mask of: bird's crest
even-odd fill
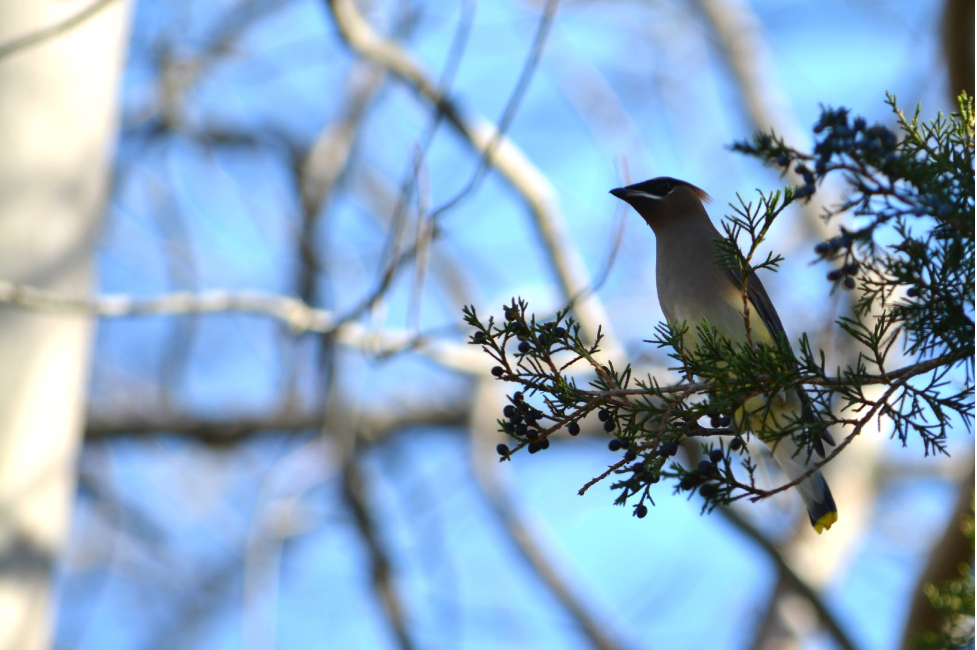
[[[639,191],[654,197],[663,197],[667,195],[677,186],[685,186],[692,190],[699,200],[706,204],[712,201],[711,197],[702,189],[688,182],[670,177],[659,177],[629,186],[624,189],[629,189]]]
[[[695,194],[704,204],[708,204],[712,201],[712,197],[706,192],[700,188],[689,183],[683,181],[679,181],[679,183],[683,184],[690,188]]]

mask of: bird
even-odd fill
[[[749,305],[749,332],[744,315],[742,274],[737,270],[721,268],[717,240],[724,239],[710,219],[705,206],[711,199],[705,191],[688,182],[669,177],[660,177],[610,190],[611,194],[629,204],[653,230],[656,241],[656,283],[659,302],[666,319],[675,326],[687,326],[684,343],[692,350],[698,344],[693,330],[705,320],[722,336],[733,343],[790,346],[785,330],[774,306],[756,273],[747,274],[746,294]],[[798,419],[800,413],[804,422],[820,426],[807,395],[800,389],[766,398],[761,396],[751,398],[738,408],[733,420],[738,430],[750,429],[772,448],[772,455],[790,480],[795,480],[810,470],[815,458],[786,435],[776,442],[769,433],[780,423]],[[812,526],[819,535],[838,520],[837,507],[821,470],[816,470],[796,486],[806,506]],[[822,425],[823,432],[814,449],[820,457],[824,457],[823,441],[835,443]]]

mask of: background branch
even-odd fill
[[[796,573],[776,545],[745,519],[732,507],[720,508],[721,513],[737,530],[748,538],[758,547],[764,551],[766,556],[777,566],[778,580],[783,580],[790,590],[802,597],[811,607],[826,630],[838,645],[846,650],[855,650],[855,646],[832,613],[828,610],[819,594]],[[774,588],[774,594],[780,590]]]
[[[328,3],[337,26],[346,42],[359,55],[384,67],[442,112],[448,121],[480,155],[486,156],[488,161],[524,200],[529,208],[555,270],[566,300],[581,295],[585,296],[575,304],[574,311],[587,338],[595,341],[598,327],[603,326],[605,354],[612,359],[621,359],[624,355],[608,325],[610,320],[598,299],[585,293],[591,283],[582,260],[568,233],[558,209],[555,193],[545,177],[508,137],[498,138],[498,130],[481,118],[464,116],[454,101],[440,92],[408,52],[377,34],[357,10],[352,0],[330,0]]]

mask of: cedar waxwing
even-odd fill
[[[661,177],[611,190],[611,194],[630,204],[654,231],[656,239],[656,278],[658,296],[663,313],[670,323],[687,326],[686,343],[693,349],[696,344],[695,329],[704,319],[725,338],[734,343],[747,343],[747,337],[742,298],[742,276],[738,270],[720,268],[716,241],[724,238],[711,222],[703,204],[711,199],[706,192],[686,182],[668,177]],[[797,390],[775,396],[770,406],[764,397],[751,398],[733,414],[736,430],[768,431],[801,415],[806,422],[818,423],[807,397]],[[755,272],[748,277],[747,292],[751,341],[767,345],[789,345],[782,322]],[[837,521],[836,505],[819,469],[797,486],[807,508],[812,525],[819,534]],[[773,445],[773,456],[791,481],[810,470],[813,459],[788,436]],[[815,449],[822,458],[825,449],[820,442]],[[825,432],[822,439],[834,445],[829,434]]]

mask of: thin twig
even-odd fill
[[[321,267],[317,250],[322,245],[317,236],[318,222],[337,182],[348,167],[356,140],[368,108],[382,86],[386,76],[385,69],[366,63],[353,67],[347,79],[344,105],[341,111],[342,117],[324,128],[314,143],[295,166],[294,172],[299,185],[302,210],[302,231],[299,238],[299,258],[302,262],[299,272],[298,293],[303,300],[311,304],[317,300],[318,288],[317,280]]]
[[[590,480],[578,490],[578,495],[583,496],[589,488],[603,480],[616,470],[631,462],[626,459],[621,459],[621,460],[608,467],[608,469],[600,475]]]
[[[509,99],[490,142],[483,150],[476,170],[462,190],[452,198],[432,212],[430,219],[434,220],[456,206],[476,189],[484,177],[490,161],[503,139],[528,88],[529,84],[543,51],[558,4],[558,0],[547,0],[526,62],[523,67],[515,89]]]
[[[357,54],[385,67],[396,77],[413,89],[424,99],[434,105],[480,155],[489,150],[498,130],[479,117],[466,116],[452,99],[440,91],[406,50],[377,33],[358,11],[353,0],[329,0],[328,4],[342,38]],[[499,140],[496,150],[490,153],[488,161],[524,200],[530,209],[566,298],[582,294],[590,284],[586,267],[567,233],[563,217],[558,211],[555,192],[543,174],[507,136]],[[595,341],[599,326],[604,323],[604,351],[611,359],[625,358],[623,349],[606,327],[610,321],[600,301],[591,295],[576,302],[575,312],[585,337]]]
[[[416,192],[417,206],[417,230],[415,235],[416,261],[413,283],[408,305],[408,313],[410,321],[414,330],[420,330],[421,316],[421,307],[423,295],[424,283],[430,259],[431,244],[435,234],[436,226],[433,216],[429,215],[430,199],[431,193],[430,180],[425,167],[419,166],[417,170]]]
[[[355,320],[368,311],[373,310],[386,294],[401,268],[424,252],[425,242],[418,239],[404,250],[400,250],[401,225],[406,218],[405,214],[412,194],[420,193],[423,188],[419,189],[420,171],[423,167],[427,153],[445,116],[436,105],[433,118],[421,142],[417,147],[400,186],[400,192],[390,220],[390,233],[381,259],[385,260],[377,286],[358,303],[348,310],[342,318],[343,322]],[[474,15],[474,0],[467,0],[464,4],[437,90],[441,94],[446,94],[453,83],[469,38]],[[423,221],[424,212],[418,208],[418,220]],[[437,234],[432,222],[430,233],[432,238]],[[386,69],[364,56],[370,64]]]
[[[890,396],[910,378],[915,375],[907,374],[893,383],[873,405],[866,415],[861,418],[855,425],[853,431],[849,434],[823,458],[813,464],[803,473],[792,480],[775,488],[764,490],[753,489],[750,500],[754,502],[759,500],[787,490],[801,483],[833,459],[859,435],[864,427],[872,420],[878,411],[887,401]]]
[[[489,163],[504,138],[506,132],[525,93],[542,51],[557,4],[557,0],[548,0],[545,8],[528,58],[514,92],[510,97],[498,126],[494,130],[491,138],[481,151],[478,166],[463,189],[451,199],[432,211],[428,216],[433,228],[442,216],[474,192],[483,178]],[[436,117],[424,146],[419,149],[415,157],[410,181],[406,183],[394,214],[389,245],[391,250],[386,256],[389,260],[375,289],[342,317],[342,322],[352,321],[373,308],[383,299],[397,275],[397,271],[408,261],[424,251],[424,241],[418,240],[412,247],[402,248],[402,240],[405,233],[405,212],[410,192],[419,185],[417,181],[423,167],[423,158],[440,121]],[[440,96],[444,96],[447,91],[443,83],[436,91]],[[438,118],[444,114],[439,104],[436,104]],[[423,219],[424,215],[419,213],[418,220]]]

